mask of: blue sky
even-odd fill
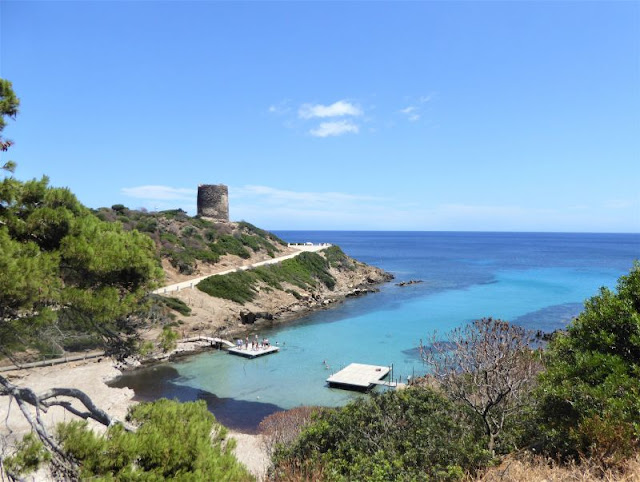
[[[348,229],[640,232],[640,2],[213,2],[151,1],[45,2],[1,1],[0,76],[11,80],[21,100],[21,113],[3,132],[16,143],[7,157],[18,162],[17,178],[25,179],[48,174],[53,185],[70,187],[87,206],[96,207],[118,203],[152,210],[180,207],[194,213],[198,183],[229,184],[232,216],[269,229]]]

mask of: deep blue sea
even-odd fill
[[[224,425],[251,432],[263,417],[276,411],[302,405],[336,406],[362,395],[326,387],[325,380],[331,373],[353,362],[393,366],[395,379],[425,373],[417,348],[420,342],[435,331],[442,333],[475,319],[491,316],[511,321],[530,329],[550,332],[563,327],[581,311],[584,300],[596,294],[601,286],[614,288],[618,277],[629,272],[634,260],[640,258],[640,234],[405,232],[276,231],[277,235],[290,242],[327,242],[339,245],[349,256],[392,272],[397,279],[380,287],[380,292],[353,299],[274,330],[259,332],[281,346],[280,353],[248,361],[222,352],[206,352],[177,362],[160,365],[124,376],[117,382],[117,386],[131,386],[142,401],[164,396],[182,400],[205,399],[212,411]],[[394,283],[419,278],[423,283],[399,287]]]

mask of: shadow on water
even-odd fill
[[[118,388],[129,388],[135,391],[134,401],[153,401],[160,398],[175,399],[181,402],[204,400],[209,410],[222,425],[237,431],[247,433],[256,433],[259,423],[266,417],[283,409],[273,404],[236,400],[232,398],[221,398],[209,392],[182,385],[176,382],[181,378],[178,372],[174,367],[160,365],[128,372],[107,384],[111,387]]]

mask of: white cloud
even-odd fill
[[[412,101],[412,105],[410,105],[404,108],[399,110],[400,113],[406,116],[409,121],[414,122],[420,120],[422,115],[421,111],[422,109],[422,104],[429,102],[433,99],[435,94],[428,94],[430,95],[420,97],[416,100]],[[411,100],[410,98],[406,100]]]
[[[168,186],[158,185],[147,185],[121,189],[121,193],[129,197],[148,200],[193,200],[197,194],[197,190],[189,188],[176,188]]]
[[[309,131],[312,136],[324,138],[325,137],[342,135],[348,133],[359,133],[359,126],[349,121],[336,121],[334,122],[323,122],[316,128]]]
[[[333,117],[350,116],[358,116],[362,115],[362,110],[357,106],[344,100],[340,100],[330,105],[314,104],[303,104],[299,109],[298,114],[300,118],[304,119]]]

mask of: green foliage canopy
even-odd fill
[[[482,466],[491,458],[490,453],[482,448],[482,435],[478,428],[468,424],[468,418],[453,404],[431,389],[409,388],[401,391],[392,391],[357,400],[342,408],[320,412],[317,420],[305,429],[298,440],[289,447],[282,447],[274,456],[274,475],[277,479],[280,473],[295,470],[306,474],[322,473],[324,480],[346,481],[351,480],[384,481],[460,480],[464,473]]]
[[[55,324],[64,324],[83,331],[96,332],[105,339],[114,340],[131,328],[131,321],[143,306],[142,302],[148,291],[162,276],[155,254],[155,247],[152,240],[136,231],[125,232],[120,224],[103,222],[82,205],[68,189],[49,187],[47,178],[22,182],[8,176],[0,182],[0,330],[1,348],[8,352],[13,348],[27,348],[41,337],[41,328]]]
[[[569,327],[567,333],[556,336],[550,344],[547,354],[547,370],[542,376],[539,394],[540,400],[537,416],[538,442],[547,452],[559,455],[576,457],[581,454],[609,459],[616,456],[622,457],[638,447],[640,438],[640,331],[640,265],[636,262],[629,275],[619,278],[616,293],[606,288],[586,302],[585,309]]]
[[[4,79],[0,79],[0,151],[7,151],[9,147],[14,143],[10,140],[4,139],[1,134],[6,125],[5,117],[14,118],[18,114],[19,100],[13,90],[11,82]],[[15,163],[8,161],[0,166],[0,169],[12,172],[15,168]]]
[[[204,401],[180,403],[164,399],[151,403],[141,403],[130,410],[128,420],[140,426],[135,432],[127,432],[121,424],[111,427],[103,437],[89,429],[86,422],[75,422],[59,425],[58,436],[64,449],[79,461],[81,467],[80,475],[83,480],[155,481],[168,480],[195,481],[249,481],[254,479],[233,455],[234,441],[225,441],[227,430],[217,423],[214,416],[208,411]]]

